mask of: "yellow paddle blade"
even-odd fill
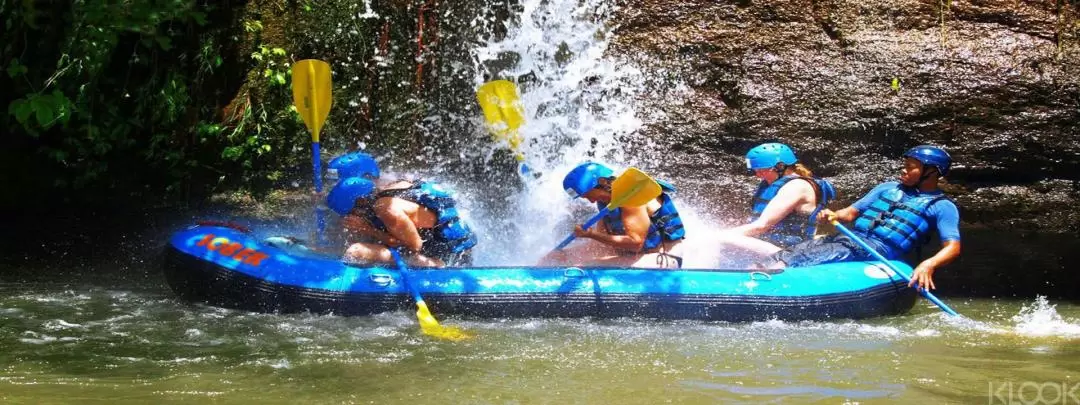
[[[473,337],[473,335],[460,329],[452,327],[440,325],[423,301],[419,301],[417,304],[418,309],[416,313],[417,318],[423,333],[427,335],[446,340],[457,341],[468,339]]]
[[[484,84],[477,91],[477,99],[483,110],[487,127],[497,140],[507,142],[512,150],[516,151],[522,140],[518,130],[525,121],[524,112],[516,86],[508,80],[496,80]]]
[[[661,186],[653,179],[639,169],[631,167],[613,181],[612,186],[612,200],[607,207],[610,209],[633,206],[641,206],[658,197],[662,192]]]
[[[327,117],[332,103],[331,94],[331,80],[330,65],[325,61],[309,59],[296,62],[292,66],[292,88],[295,107],[312,135],[313,142],[319,142],[320,132]]]

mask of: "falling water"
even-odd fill
[[[493,235],[484,241],[486,247],[478,258],[481,263],[530,264],[549,250],[589,214],[596,211],[581,200],[572,203],[562,187],[562,177],[574,166],[586,160],[603,162],[617,169],[642,165],[641,156],[630,151],[648,146],[627,144],[627,140],[643,126],[639,104],[647,91],[648,76],[634,62],[609,55],[607,50],[616,26],[612,19],[619,7],[602,0],[526,0],[521,5],[520,13],[504,22],[506,36],[484,40],[473,52],[478,66],[475,78],[476,87],[491,79],[508,79],[518,84],[527,121],[519,131],[524,141],[520,149],[528,166],[540,176],[526,176],[523,189],[509,200],[514,206],[508,218],[499,219],[503,224],[483,224]],[[710,226],[701,222],[692,208],[684,204],[679,206],[691,235],[697,233],[699,242],[705,240]],[[508,148],[507,142],[493,142],[492,148]]]

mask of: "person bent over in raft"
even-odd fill
[[[794,152],[789,146],[779,143],[765,143],[750,149],[746,156],[747,167],[750,173],[761,180],[757,190],[752,199],[750,222],[724,231],[719,236],[721,249],[726,252],[733,252],[748,259],[744,263],[761,260],[783,249],[814,238],[816,230],[817,216],[836,195],[835,189],[829,182],[815,177],[809,168],[798,161]]]
[[[328,177],[336,178],[338,181],[353,177],[358,177],[370,180],[375,183],[378,190],[393,188],[405,188],[411,186],[413,182],[407,180],[395,179],[388,179],[381,176],[382,172],[376,160],[369,154],[363,152],[356,151],[339,156],[333,159],[328,165]]]
[[[329,162],[327,166],[327,171],[328,177],[341,181],[349,178],[356,177],[364,178],[373,182],[379,182],[381,171],[376,160],[370,155],[364,152],[354,151],[336,157]]]
[[[653,268],[682,268],[681,243],[686,236],[681,218],[669,194],[675,191],[674,186],[660,181],[664,193],[644,206],[615,208],[595,226],[585,231],[579,224],[573,232],[580,240],[566,249],[554,251],[543,258],[539,265],[584,265]],[[563,187],[574,198],[582,197],[595,204],[601,209],[612,201],[612,184],[615,179],[613,170],[601,163],[587,162],[577,166],[564,178]]]
[[[346,249],[344,260],[351,262],[375,262],[394,263],[388,247],[399,248],[403,256],[410,265],[426,267],[467,266],[472,264],[471,249],[477,244],[477,238],[467,223],[459,216],[455,201],[451,194],[437,184],[430,182],[405,183],[401,181],[386,189],[376,190],[375,184],[367,179],[355,177],[340,181],[327,195],[327,206],[343,217],[343,224],[348,230],[371,238],[381,243],[353,243]]]
[[[955,260],[961,253],[960,233],[958,228],[959,216],[957,207],[939,188],[939,179],[948,174],[952,160],[947,152],[938,147],[923,145],[912,148],[903,154],[904,161],[899,180],[880,184],[851,206],[835,212],[825,209],[819,215],[819,219],[825,222],[836,220],[853,223],[853,232],[888,259],[894,260],[928,242],[931,230],[936,230],[944,246],[935,255],[920,262],[914,270],[910,284],[929,289],[935,288],[932,277],[936,269]],[[773,255],[772,268],[808,266],[817,264],[853,260],[873,260],[872,256],[843,234],[838,234],[801,243]]]

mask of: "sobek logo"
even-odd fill
[[[989,405],[1044,405],[1058,404],[1063,405],[1080,405],[1080,382],[1071,384],[1064,382],[1041,382],[1026,381],[1021,383],[1005,382],[997,384],[989,381],[988,400]]]

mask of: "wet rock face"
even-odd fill
[[[1080,220],[1075,213],[1080,194],[1080,39],[1077,34],[1078,9],[1066,3],[1005,0],[951,1],[945,8],[940,1],[828,0],[720,1],[627,0],[615,21],[620,25],[611,51],[674,79],[658,83],[654,98],[645,101],[649,108],[664,112],[647,117],[643,136],[651,137],[661,150],[679,158],[656,162],[655,169],[686,179],[694,196],[744,207],[754,182],[743,170],[742,155],[755,144],[775,140],[789,143],[818,174],[835,179],[846,204],[879,182],[896,176],[903,150],[923,142],[944,146],[957,162],[948,180],[967,224],[1065,231],[1076,230]],[[678,93],[679,83],[692,90]]]

